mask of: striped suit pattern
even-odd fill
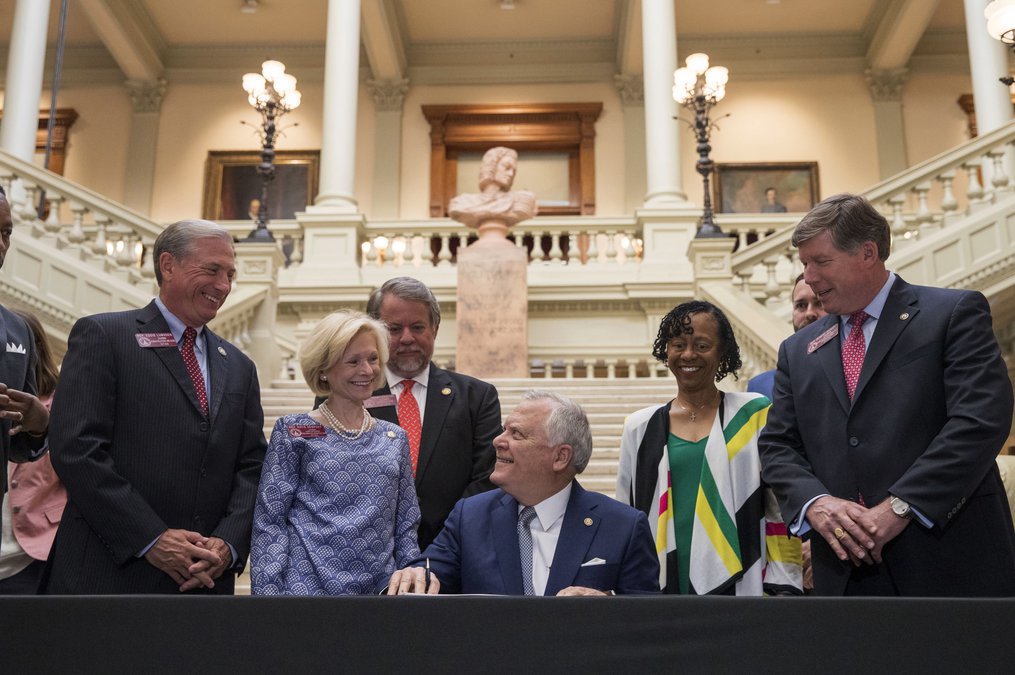
[[[241,570],[249,551],[253,507],[265,449],[258,380],[253,362],[229,343],[205,328],[210,387],[210,416],[205,418],[178,347],[141,347],[138,335],[171,332],[154,301],[142,309],[84,317],[72,329],[55,399],[49,437],[54,466],[70,495],[42,586],[50,593],[178,593],[178,586],[170,577],[137,555],[168,528],[181,528],[224,539],[237,550],[237,558],[216,584],[213,593],[232,593],[235,572]]]

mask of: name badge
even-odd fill
[[[141,333],[134,335],[140,347],[145,348],[176,347],[177,344],[171,332],[165,333]]]
[[[321,425],[314,424],[310,425],[292,425],[288,426],[288,431],[292,437],[301,438],[320,438],[326,436],[326,429]]]
[[[393,394],[389,394],[387,395],[380,395],[371,397],[364,402],[364,407],[368,409],[382,407],[397,406],[397,397]]]
[[[807,353],[810,354],[839,334],[839,325],[837,323],[809,343],[807,349]]]

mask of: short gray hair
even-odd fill
[[[182,261],[193,253],[197,241],[204,238],[215,237],[221,238],[227,241],[232,245],[233,239],[229,231],[220,225],[211,221],[195,219],[188,219],[173,223],[165,228],[158,236],[153,244],[152,259],[157,283],[161,287],[162,277],[159,263],[159,259],[162,253],[168,252],[178,261]]]
[[[836,249],[852,254],[866,241],[871,241],[877,246],[879,259],[884,262],[889,256],[891,241],[890,227],[885,217],[863,196],[846,193],[842,193],[826,198],[805,215],[795,228],[792,237],[793,246],[798,247],[803,243],[827,231]]]
[[[424,283],[412,277],[404,276],[391,278],[372,292],[367,302],[366,313],[373,318],[380,319],[380,310],[384,297],[389,294],[406,301],[418,301],[427,304],[430,321],[435,330],[439,327],[441,316],[439,304],[432,292]]]
[[[577,473],[582,473],[590,460],[593,448],[592,436],[588,418],[582,407],[572,399],[548,391],[538,390],[529,390],[522,395],[521,400],[526,402],[549,401],[555,405],[547,420],[545,428],[548,440],[553,445],[566,444],[571,446],[573,452],[572,463]]]

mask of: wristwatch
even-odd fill
[[[911,506],[907,502],[900,498],[895,496],[890,496],[890,505],[893,512],[898,516],[902,518],[912,518],[912,511]]]

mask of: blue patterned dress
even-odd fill
[[[253,595],[345,595],[377,593],[394,571],[419,556],[416,531],[420,518],[406,434],[399,426],[377,419],[371,429],[355,440],[322,425],[305,413],[285,416],[276,422],[264,462],[255,510],[250,558]]]

